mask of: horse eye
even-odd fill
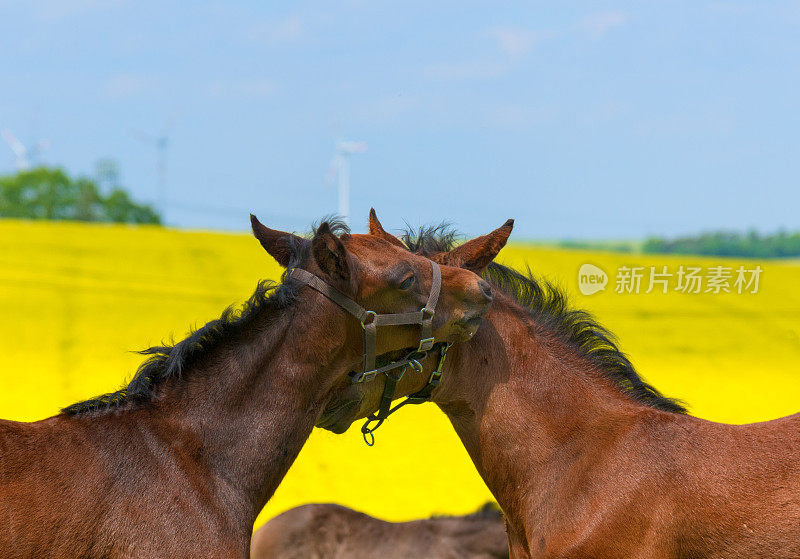
[[[398,288],[401,290],[405,290],[409,288],[410,288],[414,281],[414,276],[412,275],[405,279],[403,282],[399,284]]]

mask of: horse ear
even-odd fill
[[[475,238],[459,246],[447,253],[446,264],[468,269],[476,273],[482,272],[497,255],[505,245],[511,233],[514,223],[514,219],[509,219],[499,228],[486,235]]]
[[[349,281],[351,274],[348,262],[347,251],[342,242],[331,230],[328,222],[323,222],[318,228],[312,240],[312,254],[317,264],[322,271],[333,279],[344,281]]]
[[[378,219],[374,208],[371,208],[369,216],[369,232],[371,235],[379,237],[401,248],[408,249],[403,242],[395,236],[385,231]]]
[[[298,247],[307,240],[287,232],[271,229],[265,226],[252,214],[250,214],[251,225],[253,234],[267,252],[283,267],[287,267],[291,259],[292,253],[292,245],[296,243]]]

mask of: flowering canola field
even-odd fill
[[[129,352],[175,338],[219,315],[224,307],[249,297],[259,278],[278,278],[280,270],[254,239],[244,234],[188,232],[158,228],[35,222],[0,221],[0,418],[33,421],[57,413],[61,406],[117,388],[133,374],[142,357]],[[505,248],[498,260],[554,280],[573,294],[574,305],[592,310],[616,335],[642,375],[665,393],[686,400],[693,414],[712,420],[741,423],[764,420],[800,411],[800,262],[755,262],[715,258],[650,256],[564,250],[516,245]],[[375,447],[365,447],[356,428],[342,436],[316,430],[273,499],[262,513],[258,525],[283,510],[307,502],[337,502],[392,520],[471,511],[490,497],[446,419],[433,404],[405,409],[379,430]],[[682,293],[674,290],[675,277],[666,295],[659,286],[647,295],[647,272],[650,266],[675,272],[682,266],[738,268],[762,267],[758,293]],[[588,297],[578,292],[578,269],[589,262],[609,273],[606,290]],[[615,293],[615,272],[621,267],[641,266],[646,270],[640,293]]]

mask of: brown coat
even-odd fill
[[[254,533],[251,548],[251,559],[375,559],[508,559],[508,547],[504,524],[499,510],[488,508],[472,515],[457,517],[440,517],[396,523],[384,521],[339,505],[329,504],[309,504],[291,509],[274,518]]]

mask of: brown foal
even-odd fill
[[[508,559],[508,546],[502,515],[494,503],[488,503],[477,512],[464,516],[440,516],[405,522],[388,522],[345,507],[333,504],[307,504],[289,510],[274,518],[254,533],[251,548],[251,559],[298,559],[321,558],[356,559]]]
[[[505,243],[511,228],[507,226],[452,250],[449,238],[431,230],[407,239],[410,249],[442,263],[464,266],[480,274],[494,286],[494,303],[474,338],[451,349],[441,384],[432,397],[451,422],[480,473],[506,515],[512,558],[566,558],[717,559],[750,558],[797,559],[800,555],[800,414],[752,425],[719,424],[687,415],[683,407],[643,381],[614,342],[612,335],[585,312],[568,309],[564,295],[554,287],[494,263],[464,260],[462,250]],[[355,419],[374,410],[380,387],[364,385]],[[425,376],[410,372],[398,387],[397,396],[418,390]],[[370,232],[397,245],[401,243],[385,232],[373,214]]]
[[[152,348],[144,352],[151,355],[125,389],[70,406],[57,416],[31,423],[0,421],[0,555],[4,558],[148,558],[159,557],[248,558],[252,523],[283,477],[334,394],[353,391],[347,373],[360,369],[362,358],[362,326],[340,306],[287,274],[280,286],[262,283],[240,313],[229,310],[175,346]],[[359,304],[378,313],[412,313],[420,310],[432,288],[433,268],[430,261],[373,236],[348,234],[343,228],[323,222],[310,240],[267,228],[252,217],[253,232],[262,245],[284,267],[305,269]],[[475,320],[490,307],[485,283],[472,272],[442,265],[440,294],[432,327],[437,342],[466,340],[478,329]],[[376,348],[380,355],[418,345],[420,326],[408,325],[381,329]]]

